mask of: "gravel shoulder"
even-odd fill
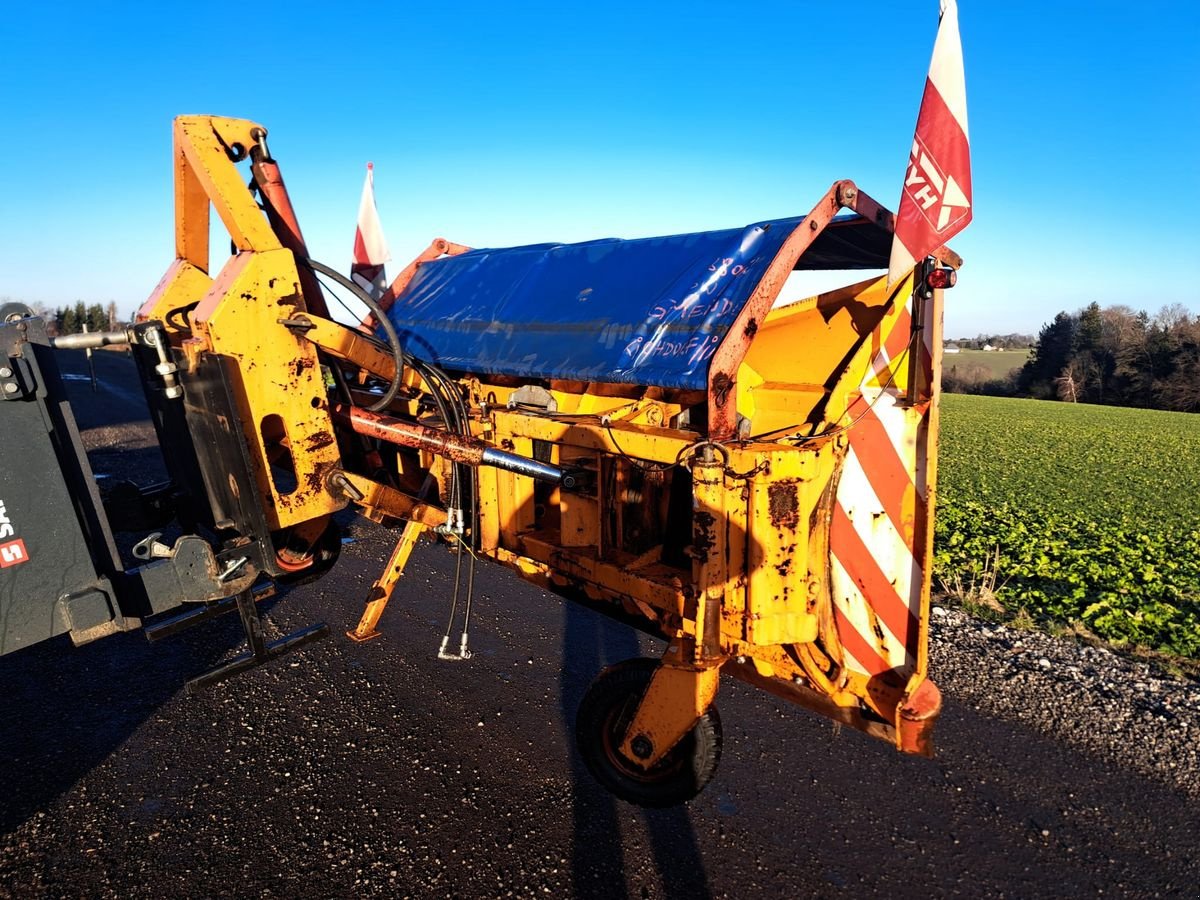
[[[1193,677],[1168,675],[1157,665],[1101,647],[982,620],[958,609],[934,605],[931,620],[931,674],[944,692],[980,711],[1024,725],[1119,766],[1147,775],[1193,797],[1200,797],[1200,683]]]

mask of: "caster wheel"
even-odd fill
[[[590,772],[601,785],[623,800],[645,807],[668,807],[684,803],[696,796],[714,776],[721,754],[722,737],[720,719],[715,705],[711,705],[690,731],[654,766],[647,770],[623,754],[620,749],[626,731],[659,663],[651,659],[632,659],[604,669],[592,683],[579,706],[576,723],[577,746]]]

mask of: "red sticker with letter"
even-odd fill
[[[18,539],[7,543],[0,544],[0,568],[5,568],[25,562],[29,559],[23,540]]]

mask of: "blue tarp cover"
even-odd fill
[[[449,369],[484,374],[638,384],[685,389],[706,389],[709,361],[788,236],[802,218],[765,221],[744,228],[632,240],[608,239],[576,244],[545,244],[503,249],[483,249],[424,263],[388,313],[408,353]],[[800,259],[797,269],[886,268],[891,235],[857,216],[835,220]]]

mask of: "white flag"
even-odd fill
[[[376,208],[373,190],[373,164],[369,162],[359,207],[351,270],[352,278],[375,298],[379,298],[386,288],[384,265],[389,258],[389,251]]]

